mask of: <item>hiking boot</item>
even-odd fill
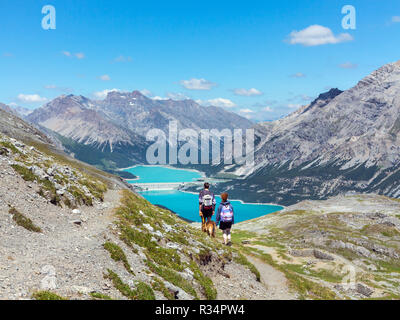
[[[228,242],[226,245],[230,247],[232,246],[232,242]]]

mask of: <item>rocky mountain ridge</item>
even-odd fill
[[[400,134],[400,62],[395,62],[384,66],[363,79],[354,87],[343,92],[334,89],[322,95],[309,105],[278,121],[256,125],[257,143],[255,150],[255,167],[247,168],[243,166],[230,168],[228,172],[243,176],[244,180],[234,181],[230,184],[220,186],[221,190],[228,188],[235,194],[255,195],[244,200],[284,203],[291,204],[303,199],[320,199],[346,192],[373,192],[395,197],[400,197]]]
[[[55,138],[59,139],[66,150],[79,159],[107,170],[130,166],[139,163],[146,163],[146,150],[150,143],[146,141],[146,136],[149,130],[156,128],[162,130],[168,136],[170,121],[176,121],[178,128],[189,128],[197,131],[201,129],[248,128],[253,125],[250,121],[236,114],[217,107],[203,107],[192,100],[175,101],[171,100],[157,100],[146,97],[138,91],[128,92],[120,92],[115,91],[109,92],[105,100],[91,100],[85,97],[72,95],[60,96],[27,116],[28,121],[54,132]]]

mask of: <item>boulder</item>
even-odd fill
[[[359,283],[356,286],[356,291],[361,294],[367,297],[370,297],[374,292],[374,290],[363,284]]]
[[[314,256],[314,253],[312,249],[300,250],[294,250],[296,249],[289,251],[289,254],[295,257],[309,257]]]
[[[331,261],[336,260],[332,256],[319,250],[315,249],[314,248],[313,254],[315,258],[323,260],[329,260]]]

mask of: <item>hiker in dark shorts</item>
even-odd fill
[[[219,207],[217,211],[216,223],[223,232],[223,237],[225,246],[226,245],[231,246],[231,230],[232,226],[234,223],[234,211],[232,206],[228,200],[228,193],[225,193],[221,194],[221,202]]]
[[[215,198],[214,194],[209,190],[210,186],[208,182],[204,184],[204,189],[200,192],[199,197],[199,212],[200,216],[204,218],[205,220],[210,221],[215,212],[216,201]]]

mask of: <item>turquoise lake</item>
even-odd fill
[[[165,167],[157,166],[138,166],[131,168],[122,170],[133,174],[139,178],[138,180],[128,181],[134,183],[173,183],[190,182],[195,181],[203,176],[198,171],[183,170]]]
[[[169,191],[149,191],[141,192],[141,195],[152,204],[164,206],[175,212],[180,216],[191,221],[201,221],[198,212],[198,195],[177,190]],[[124,170],[130,172],[135,175],[140,177],[140,180],[128,181],[132,183],[154,183],[191,182],[203,177],[199,172],[184,170],[180,170],[163,167],[151,166],[139,166]],[[276,205],[258,204],[249,204],[236,200],[230,200],[234,208],[235,214],[235,223],[252,219],[282,210],[284,208]],[[220,197],[216,195],[217,207],[220,202]]]

